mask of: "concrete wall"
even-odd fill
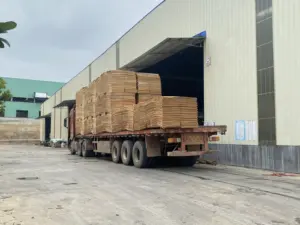
[[[40,121],[35,119],[19,118],[0,118],[0,143],[9,143],[7,142],[16,143],[38,143],[40,139]]]
[[[300,59],[299,57],[300,47],[298,43],[300,39],[300,0],[294,0],[284,1],[280,0],[273,0],[273,27],[274,47],[275,79],[275,89],[276,125],[277,145],[300,145],[299,131],[300,123],[299,117],[300,113],[300,107],[298,103],[300,98],[299,86],[300,80],[299,72],[300,70]]]

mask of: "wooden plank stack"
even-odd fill
[[[137,92],[140,94],[157,95],[161,95],[162,93],[160,76],[158,74],[142,73],[136,73],[137,88]]]
[[[135,94],[137,89],[136,86],[137,86],[136,81],[136,75],[134,72],[128,71],[116,70],[114,71],[109,71],[105,73],[100,76],[101,82],[100,82],[98,87],[97,88],[99,94],[112,93],[130,93]]]
[[[141,130],[149,128],[176,128],[181,127],[190,128],[198,126],[197,119],[197,102],[195,98],[177,97],[170,97],[162,96],[161,81],[158,74],[152,74],[138,73],[127,71],[116,70],[105,72],[99,77],[87,88],[81,89],[76,95],[76,133],[81,135],[94,134],[123,131]]]
[[[84,116],[84,133],[85,135],[90,134],[94,133],[93,132],[95,121],[95,104],[96,86],[96,81],[93,81],[89,87],[87,89],[85,96],[86,102],[85,100],[84,111],[85,111]]]
[[[76,135],[84,135],[84,127],[85,109],[84,111],[86,98],[86,93],[88,89],[89,88],[85,87],[76,93],[76,124],[75,128],[76,132]]]
[[[119,131],[132,131],[134,130],[133,125],[134,104],[131,104],[131,106],[127,106],[125,107],[121,110],[114,113],[113,117],[114,117],[112,126],[114,130]]]
[[[154,96],[149,100],[145,102],[140,103],[135,107],[134,116],[134,129],[139,130],[147,128],[191,128],[198,127],[197,112],[197,99],[195,98],[180,97],[170,96]]]
[[[136,74],[137,88],[137,103],[139,103],[144,102],[149,100],[154,96],[160,96],[162,95],[161,82],[160,77],[158,74],[144,73],[138,73]]]
[[[125,123],[122,122],[122,118],[125,118],[125,115],[129,115],[129,112],[127,112],[127,106],[132,108],[135,103],[135,96],[137,87],[136,80],[136,75],[134,72],[126,71],[116,71],[110,71],[103,74],[99,78],[96,83],[95,117],[96,119],[95,124],[94,134],[106,132],[116,132],[126,128]],[[133,112],[133,108],[131,111]]]
[[[135,105],[134,106],[133,123],[133,127],[135,131],[142,130],[146,129],[147,127],[147,121],[146,108],[146,104],[145,102],[141,102]]]

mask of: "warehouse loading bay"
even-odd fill
[[[162,96],[175,96],[196,97],[198,105],[198,121],[201,126],[204,120],[204,44],[205,38],[200,37],[198,38],[168,38],[131,63],[121,69],[139,72],[151,73],[155,73],[160,75],[162,87]]]
[[[51,225],[62,224],[67,225],[130,224],[150,225],[193,224],[211,224],[232,225],[251,224],[255,225],[272,224],[300,224],[300,176],[293,174],[277,174],[270,171],[266,171],[218,165],[217,166],[197,164],[190,168],[182,167],[159,166],[149,169],[138,169],[132,166],[112,163],[110,157],[97,157],[85,158],[70,154],[69,150],[62,148],[48,148],[37,146],[26,146],[0,145],[0,224],[13,225],[22,224],[39,225]],[[160,54],[162,60],[156,62],[149,60],[151,54],[140,57],[137,61],[130,64],[126,69],[161,74],[163,95],[175,95],[197,97],[199,107],[198,111],[199,123],[203,122],[203,52],[202,41],[195,43],[187,43],[192,46],[182,49],[182,45],[177,41],[174,46],[178,51],[170,56]],[[163,53],[163,45],[159,45],[160,53]],[[172,44],[165,42],[161,44]]]

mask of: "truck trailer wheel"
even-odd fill
[[[82,145],[82,156],[86,158],[87,157],[92,157],[96,155],[94,153],[93,150],[87,150],[87,143],[88,145],[87,141],[84,141]]]
[[[121,149],[121,159],[123,164],[126,165],[132,165],[132,154],[133,146],[133,142],[129,140],[127,140],[123,142]]]
[[[133,147],[132,156],[133,162],[135,167],[139,168],[143,168],[147,167],[148,161],[146,146],[144,141],[136,141]]]
[[[82,152],[80,144],[79,143],[79,147],[78,145],[76,152],[76,155],[81,156],[82,156]]]
[[[76,142],[75,141],[71,141],[71,143],[69,147],[69,148],[71,155],[75,155],[76,153]]]
[[[121,148],[122,144],[121,141],[117,140],[115,140],[112,145],[111,152],[112,161],[115,163],[120,163],[121,161]]]

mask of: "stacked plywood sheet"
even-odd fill
[[[142,73],[137,73],[136,76],[137,86],[137,90],[138,94],[159,95],[163,94],[162,93],[160,76],[158,74]]]
[[[135,105],[134,106],[133,123],[133,127],[135,131],[139,130],[143,130],[147,128],[147,122],[146,107],[146,103],[144,102],[142,102]]]
[[[121,120],[124,118],[123,114],[129,113],[126,111],[126,107],[131,107],[133,115],[133,106],[135,103],[135,95],[137,91],[136,75],[134,72],[126,71],[121,71],[117,70],[115,71],[110,71],[103,74],[99,77],[95,83],[96,94],[95,95],[95,110],[94,114],[96,119],[95,118],[95,123],[93,133],[96,134],[104,132],[115,132],[120,131],[123,129],[130,129],[130,127],[125,125]]]
[[[148,128],[178,128],[180,127],[189,128],[198,127],[197,116],[197,102],[195,98],[178,97],[160,96],[156,96],[145,102],[140,103],[135,107],[134,116],[134,129],[137,130]]]
[[[118,125],[118,123],[122,123],[121,122],[120,118],[126,118],[125,117],[121,117],[119,116],[125,113],[128,113],[126,109],[131,107],[132,109],[135,102],[135,96],[134,94],[124,93],[110,93],[102,96],[99,96],[96,101],[96,105],[98,115],[95,117],[97,117],[96,122],[96,129],[95,133],[110,132],[114,132],[121,131],[123,126],[122,124]]]
[[[88,88],[85,87],[76,93],[76,124],[75,128],[77,136],[78,135],[83,135],[84,133],[84,124],[85,112],[84,108],[85,108],[86,97],[86,93],[88,89]]]
[[[158,96],[162,96],[160,95],[146,94],[137,94],[137,99],[136,99],[137,101],[135,102],[139,103],[146,102],[153,98],[153,97]]]
[[[161,84],[160,78],[158,74],[152,74],[138,73],[127,71],[121,71],[117,70],[107,72],[103,74],[88,87],[83,89],[77,93],[76,98],[77,111],[76,114],[76,126],[77,134],[97,134],[107,132],[112,132],[137,130],[141,130],[149,128],[163,128],[186,127],[197,127],[197,102],[195,98],[175,97],[162,97]]]
[[[137,87],[136,80],[136,75],[134,72],[128,71],[114,70],[116,71],[109,71],[101,75],[100,80],[101,81],[97,83],[98,85],[97,90],[99,90],[98,94],[101,95],[101,94],[110,93],[128,93],[135,94],[136,92]]]
[[[84,133],[85,135],[93,133],[95,121],[95,103],[96,87],[96,83],[94,80],[89,87],[87,89],[85,93],[85,97],[84,116]]]
[[[124,107],[122,110],[117,111],[114,113],[113,114],[114,119],[112,121],[112,129],[116,130],[117,131],[133,131],[133,118],[134,104],[132,104],[132,105]]]
[[[193,128],[198,127],[198,111],[197,98],[181,97],[177,100],[180,102],[180,108],[181,120],[180,118],[181,123],[180,127],[183,128]]]

